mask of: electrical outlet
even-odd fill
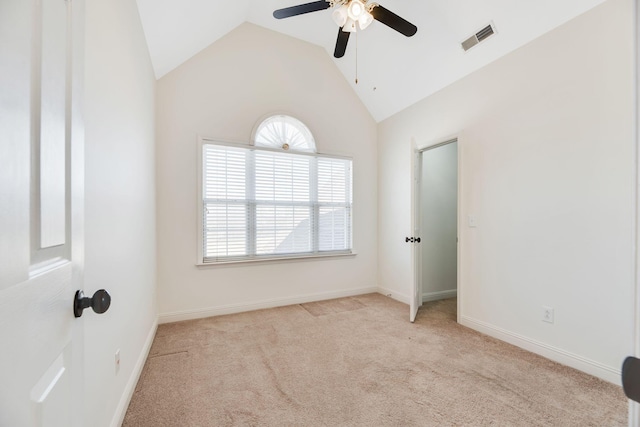
[[[543,306],[542,309],[542,321],[553,324],[554,322],[554,309],[550,307]]]
[[[119,373],[120,365],[120,349],[117,349],[115,353],[115,374],[117,374]]]

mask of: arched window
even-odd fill
[[[316,146],[313,136],[308,128],[300,121],[290,116],[284,115],[275,115],[269,117],[260,123],[256,130],[254,137],[254,145],[264,147],[282,149],[286,151],[296,151],[316,153]]]

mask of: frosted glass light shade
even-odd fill
[[[346,32],[356,32],[358,29],[363,30],[370,25],[374,18],[367,10],[364,3],[360,0],[353,0],[347,5],[343,5],[335,9],[332,14],[332,18],[336,24]]]
[[[369,26],[373,21],[373,17],[370,13],[366,12],[359,18],[358,22],[360,29],[363,30]]]
[[[363,3],[359,0],[351,0],[348,7],[348,12],[349,18],[354,19],[352,20],[357,21],[366,11]]]
[[[343,27],[345,24],[348,18],[348,11],[347,13],[348,8],[345,4],[340,7],[335,9],[332,14],[332,17],[334,21],[339,27]]]

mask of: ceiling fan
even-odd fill
[[[358,29],[364,30],[374,19],[382,23],[408,37],[413,36],[417,31],[417,27],[389,10],[368,0],[321,0],[276,10],[272,13],[275,18],[280,19],[323,10],[333,7],[335,8],[332,14],[333,19],[339,27],[338,35],[333,57],[340,58],[344,56],[350,34]]]

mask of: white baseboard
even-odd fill
[[[422,301],[425,302],[433,301],[450,298],[453,298],[457,296],[457,289],[443,291],[435,292],[423,293],[422,297]]]
[[[331,299],[379,292],[377,287],[366,287],[354,289],[311,294],[282,298],[277,298],[255,302],[232,304],[193,310],[186,310],[159,314],[159,324],[209,317],[264,309]]]
[[[410,303],[410,297],[407,295],[381,287],[378,287],[376,292],[386,296],[403,303],[409,305]]]
[[[463,315],[460,323],[465,326],[516,346],[537,354],[562,364],[579,370],[617,385],[621,385],[621,371],[603,364],[569,352],[547,344],[512,332],[479,320],[474,319]]]
[[[146,361],[156,334],[158,323],[157,318],[152,325],[146,339],[142,350],[138,358],[123,392],[111,422],[110,427],[119,427],[122,425],[125,415],[139,379]]]

